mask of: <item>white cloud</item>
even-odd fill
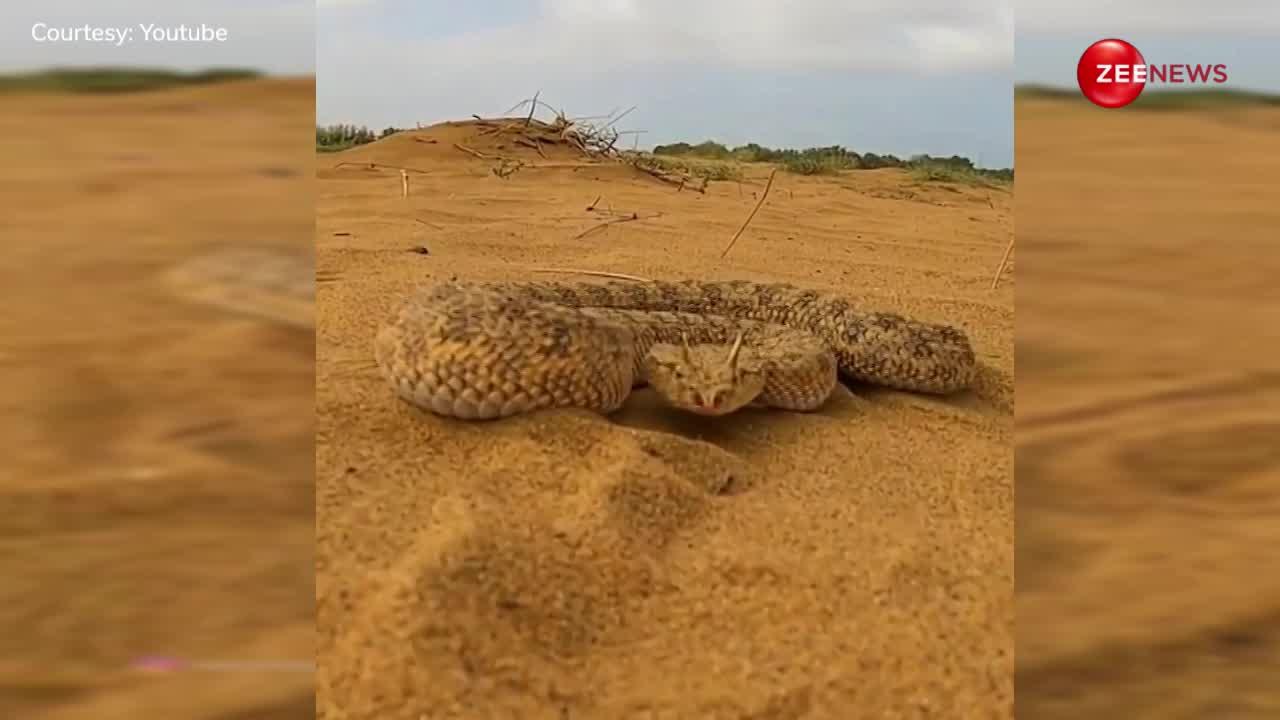
[[[792,0],[542,0],[536,19],[522,26],[507,26],[425,40],[412,46],[413,53],[439,64],[461,63],[466,67],[515,63],[553,70],[559,67],[588,67],[600,71],[623,67],[697,63],[705,66],[744,70],[883,70],[941,73],[1011,68],[1013,57],[1013,0],[862,0]],[[380,46],[384,52],[395,53],[381,37],[348,38],[353,49]],[[329,4],[361,0],[321,0]]]
[[[1201,0],[1129,0],[1123,3],[1110,0],[1076,0],[1070,3],[1059,0],[1017,0],[1017,28],[1019,32],[1075,32],[1097,34],[1103,36],[1145,33],[1189,33],[1202,34],[1208,32],[1259,35],[1280,35],[1280,4],[1272,0],[1216,0],[1209,4]]]

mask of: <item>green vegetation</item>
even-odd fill
[[[956,156],[942,159],[921,154],[905,161],[893,155],[859,154],[840,146],[802,149],[772,149],[753,143],[732,148],[713,141],[707,141],[694,145],[683,143],[656,146],[653,151],[656,157],[687,161],[691,159],[723,163],[760,162],[777,163],[789,172],[805,175],[833,174],[847,170],[864,170],[884,168],[902,168],[910,171],[915,178],[924,182],[946,182],[983,185],[1013,183],[1013,169],[979,169],[967,158]]]
[[[742,171],[739,163],[727,160],[713,159],[694,156],[683,156],[661,155],[655,154],[651,156],[651,163],[668,172],[681,173],[694,177],[704,178],[710,181],[733,181],[742,179]]]
[[[0,92],[103,93],[120,93],[156,90],[179,86],[198,85],[237,80],[255,79],[263,75],[255,70],[230,68],[188,72],[164,69],[113,67],[93,67],[89,68],[55,68],[33,72],[0,75]]]
[[[907,166],[912,176],[920,182],[941,182],[982,186],[989,186],[1012,183],[1014,179],[1014,169],[999,169],[995,170],[976,168],[966,159],[960,158],[961,162],[955,162],[954,158],[944,159],[929,158],[925,156],[918,159],[913,159]]]
[[[1280,106],[1280,94],[1225,88],[1205,88],[1181,90],[1147,88],[1132,104],[1126,107],[1154,111],[1235,108],[1253,106]],[[1020,85],[1015,88],[1015,97],[1026,99],[1047,99],[1076,101],[1084,103],[1089,102],[1077,89],[1035,85]]]
[[[392,127],[385,128],[381,133],[375,134],[368,127],[348,124],[316,126],[316,152],[337,152],[368,143],[378,139],[384,138],[401,131],[401,129]]]
[[[833,173],[841,170],[861,167],[859,157],[838,146],[800,150],[789,149],[775,150],[752,143],[731,149],[712,140],[695,145],[680,143],[656,146],[653,152],[655,156],[698,158],[728,162],[770,162],[782,164],[789,171],[807,175]]]

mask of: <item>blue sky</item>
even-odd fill
[[[6,2],[0,5],[0,72],[32,70],[52,66],[115,65],[164,67],[190,70],[214,67],[249,67],[274,74],[309,75],[314,70],[315,0],[42,0],[36,3]],[[37,42],[32,38],[32,26],[40,22],[56,28],[92,27],[134,27],[133,41],[122,45],[87,42],[59,43]],[[203,24],[226,28],[228,36],[226,42],[161,44],[144,41],[137,25],[196,26]]]
[[[1016,68],[1014,64],[1014,0],[696,0],[176,0],[46,0],[38,4],[5,3],[0,9],[0,72],[60,65],[149,65],[195,69],[213,66],[249,66],[276,74],[318,74],[317,121],[403,126],[501,112],[536,91],[571,114],[590,114],[639,105],[622,125],[645,130],[644,144],[711,138],[730,144],[752,141],[778,146],[842,145],[863,152],[962,154],[992,168],[1012,164],[1012,81],[1074,86],[1074,66],[1085,46],[1104,36],[1119,36],[1136,44],[1151,62],[1225,62],[1234,87],[1280,91],[1280,3],[1267,0],[1073,0],[1016,0]],[[204,23],[227,28],[232,38],[223,44],[163,45],[40,44],[30,38],[35,21],[57,26]]]
[[[316,24],[317,122],[352,122],[378,129],[501,113],[536,92],[571,115],[593,115],[638,105],[620,126],[645,131],[641,145],[710,139],[733,145],[752,141],[771,146],[798,147],[839,144],[860,152],[967,156],[990,168],[1012,165],[1012,0],[985,0],[956,3],[949,0],[698,0],[486,0],[471,2],[388,0],[318,0]]]
[[[1103,37],[1118,37],[1133,43],[1150,63],[1225,63],[1228,67],[1229,85],[1238,88],[1280,92],[1280,3],[1268,0],[1129,0],[1124,4],[1103,0],[1077,0],[1069,4],[1056,0],[1017,0],[1015,80],[1076,88],[1075,67],[1084,48]]]

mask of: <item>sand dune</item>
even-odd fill
[[[917,183],[899,170],[867,171],[815,179],[779,174],[767,202],[727,260],[718,254],[762,192],[767,168],[751,168],[746,181],[713,183],[706,195],[676,189],[623,166],[537,167],[572,159],[507,146],[464,123],[407,132],[343,153],[318,156],[317,266],[322,278],[317,294],[317,708],[325,718],[824,718],[902,716],[1011,717],[1013,692],[1012,275],[994,292],[989,280],[1012,231],[1012,198],[1006,191]],[[464,423],[430,416],[401,403],[371,370],[371,340],[379,324],[413,287],[431,278],[521,279],[541,265],[593,269],[652,277],[775,280],[838,292],[868,306],[960,326],[969,333],[986,368],[979,390],[941,399],[862,387],[842,388],[825,409],[809,416],[756,410],[713,420],[677,414],[640,390],[615,417],[557,410],[491,423]],[[505,180],[453,143],[528,162]],[[594,207],[661,216],[582,234],[602,219]],[[400,198],[400,172],[390,166],[410,167],[410,198]]]

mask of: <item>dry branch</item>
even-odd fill
[[[991,286],[992,290],[996,289],[1003,275],[1015,243],[1016,235],[1010,239],[1010,241],[1004,253],[1000,263],[993,278]]]
[[[517,144],[534,149],[539,155],[545,159],[547,157],[542,148],[540,142],[536,139],[530,140],[523,136],[518,137],[513,141]]]
[[[687,187],[697,192],[705,194],[708,181],[707,177],[701,178],[700,184],[694,185],[695,178],[687,174],[673,172],[661,167],[652,159],[644,155],[632,155],[627,158],[628,164],[640,171],[650,175],[666,183],[676,185],[678,190],[682,190]]]
[[[575,236],[574,239],[581,239],[595,232],[616,224],[657,218],[662,216],[662,212],[657,212],[646,216],[642,216],[634,212],[632,213],[609,219],[593,226]]]
[[[568,268],[529,268],[530,272],[541,273],[572,274],[576,274],[617,279],[639,282],[653,282],[649,278],[619,273]]]
[[[472,155],[480,159],[484,159],[488,160],[497,159],[501,160],[502,158],[498,156],[493,156],[465,146],[458,143],[453,143],[453,146],[457,149]]]
[[[504,115],[508,115],[513,112],[531,103],[536,107],[544,108],[557,115],[561,115],[561,112],[547,103],[536,98],[531,98],[525,99],[508,109]]]
[[[764,190],[755,206],[741,226],[731,239],[728,244],[722,252],[720,258],[723,259],[736,243],[738,239],[750,223],[764,202],[768,195],[778,168],[775,167],[770,174]]]
[[[633,106],[629,108],[610,121],[605,127],[611,127],[628,114],[635,110],[638,106]]]
[[[533,97],[530,103],[529,111],[524,124],[526,127],[530,124],[537,106],[538,99],[540,94],[540,90],[538,90]]]
[[[711,178],[683,169],[668,167],[647,153],[619,150],[619,141],[623,135],[635,135],[633,146],[638,146],[639,135],[645,130],[617,130],[614,126],[639,107],[634,105],[620,112],[616,108],[606,116],[568,117],[563,110],[559,110],[540,99],[540,89],[533,97],[521,101],[508,110],[505,118],[493,119],[472,115],[484,128],[478,133],[481,137],[500,134],[516,145],[534,149],[543,160],[551,159],[547,147],[570,147],[587,160],[620,161],[663,182],[676,186],[678,192],[687,189],[705,194]],[[488,153],[456,143],[456,148],[477,158],[503,163],[493,171],[499,177],[508,177],[517,170],[526,168],[585,167],[589,163],[523,163],[513,166],[514,159]],[[537,115],[543,109],[553,114],[550,120],[539,119]],[[527,106],[527,112],[513,118],[512,113]]]

